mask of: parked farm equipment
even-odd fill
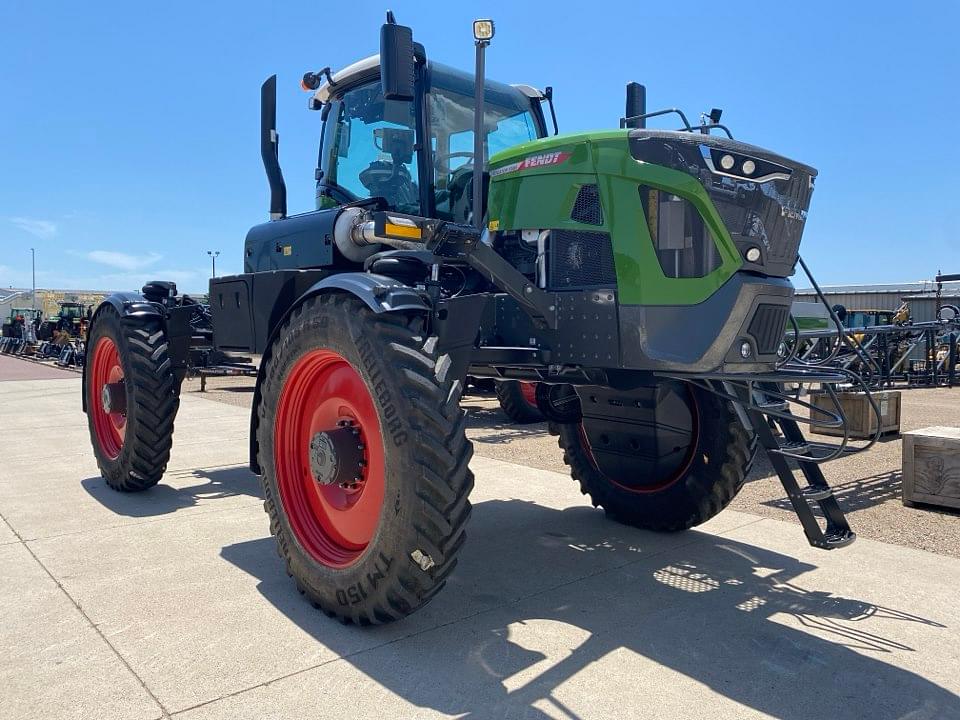
[[[951,386],[957,384],[957,371],[960,358],[960,308],[949,304],[937,303],[935,320],[915,321],[911,316],[909,303],[905,302],[896,311],[870,310],[849,310],[841,306],[834,306],[828,309],[829,320],[815,327],[803,327],[794,320],[787,332],[786,346],[792,362],[811,367],[829,368],[855,372],[858,384],[862,382],[874,389]],[[935,280],[938,284],[954,278],[960,279],[960,275],[938,275]],[[814,283],[824,307],[828,303]]]
[[[89,318],[92,311],[92,306],[76,302],[58,302],[59,308],[57,315],[44,319],[37,331],[37,340],[55,340],[58,333],[63,333],[72,338],[83,338],[86,331]]]
[[[191,351],[210,344],[220,352],[262,355],[250,419],[249,465],[261,478],[271,530],[298,589],[329,614],[366,625],[402,618],[433,598],[454,569],[470,513],[471,453],[459,401],[467,376],[536,383],[535,402],[556,435],[574,480],[612,517],[638,527],[674,532],[702,523],[720,512],[740,490],[759,446],[770,458],[813,546],[831,550],[855,540],[819,465],[850,450],[845,433],[838,444],[807,443],[791,406],[811,407],[789,388],[818,382],[832,398],[836,384],[859,381],[850,370],[812,368],[780,354],[794,292],[791,282],[816,173],[812,167],[734,139],[714,110],[694,127],[679,110],[646,112],[642,85],[630,84],[620,130],[549,136],[543,104],[552,109],[552,92],[483,79],[483,57],[494,31],[492,21],[476,22],[476,77],[428,60],[425,49],[390,16],[381,31],[381,52],[333,74],[327,67],[302,79],[323,122],[315,211],[288,216],[275,121],[276,76],[262,85],[261,152],[270,186],[270,221],[249,230],[244,247],[244,273],[210,280],[209,323],[196,324],[197,308],[178,295],[174,283],[150,282],[141,293],[114,294],[95,310],[82,394],[96,459],[109,486],[122,491],[145,490],[160,481],[169,457],[181,383],[191,366]],[[647,118],[678,115],[680,130],[647,129]],[[844,428],[845,418],[837,403],[835,412],[816,410],[818,422]],[[807,483],[802,489],[787,460],[795,459]]]

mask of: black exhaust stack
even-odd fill
[[[626,87],[626,106],[625,111],[626,127],[631,128],[646,128],[646,119],[638,117],[646,114],[646,90],[644,85],[634,82],[629,82]]]
[[[279,138],[276,128],[276,75],[272,75],[263,84],[261,88],[261,156],[270,187],[270,220],[277,220],[287,216],[286,188],[279,162]]]

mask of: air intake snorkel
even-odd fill
[[[279,162],[279,138],[276,128],[276,75],[272,75],[261,86],[261,155],[270,188],[270,220],[278,220],[287,216],[286,188]]]

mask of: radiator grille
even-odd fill
[[[750,324],[748,331],[755,341],[759,355],[768,355],[776,352],[783,338],[786,324],[790,310],[789,306],[766,304],[760,304]]]
[[[553,289],[567,289],[616,285],[616,276],[610,234],[600,232],[586,231],[552,230],[549,243],[548,285]]]
[[[577,222],[586,224],[599,225],[603,225],[603,214],[600,202],[598,187],[594,184],[588,184],[581,187],[576,198],[571,214],[571,219]]]

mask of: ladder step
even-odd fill
[[[819,501],[833,496],[833,492],[831,488],[827,486],[816,486],[810,485],[800,491],[804,498],[809,501]]]
[[[828,532],[824,536],[824,541],[827,548],[832,549],[844,547],[853,543],[856,539],[856,534],[851,530],[837,530]]]
[[[762,402],[756,403],[756,407],[762,412],[784,412],[789,408],[789,404],[783,400],[777,400],[766,400]]]
[[[779,449],[782,451],[794,454],[803,455],[809,454],[810,448],[809,444],[803,440],[784,440],[779,443]]]

